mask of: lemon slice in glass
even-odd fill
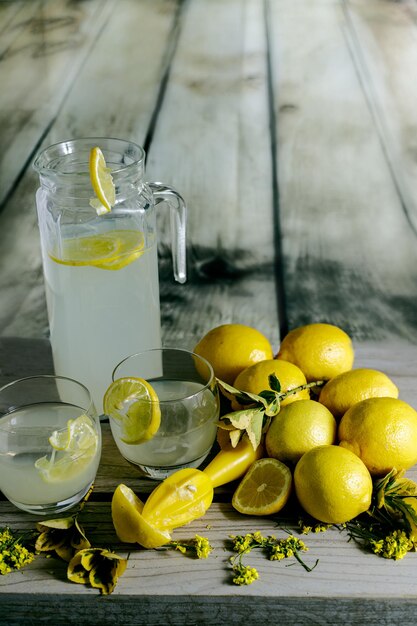
[[[93,147],[90,152],[89,169],[91,183],[96,197],[90,201],[90,205],[95,208],[98,215],[110,212],[115,203],[115,188],[110,168],[108,168],[102,152],[99,147]]]
[[[55,430],[49,438],[49,442],[52,448],[52,453],[50,457],[44,456],[38,459],[35,463],[35,467],[46,482],[59,482],[65,480],[69,480],[82,473],[92,460],[96,453],[99,441],[99,438],[93,422],[89,416],[83,414],[75,419],[68,420],[66,428],[61,430]]]
[[[151,385],[145,379],[130,377],[126,377],[115,380],[106,391],[103,402],[104,412],[110,417],[120,422],[122,431],[122,442],[130,444],[139,444],[152,438],[160,428],[161,414],[157,394]]]

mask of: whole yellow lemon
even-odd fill
[[[308,400],[300,400],[282,408],[274,418],[266,434],[265,443],[268,456],[286,462],[296,463],[306,452],[315,447],[322,445],[329,445],[335,443],[337,427],[336,421],[330,411],[325,407],[317,402]]]
[[[297,497],[304,510],[314,518],[325,523],[336,524],[347,522],[368,509],[371,503],[372,490],[373,486],[370,473],[360,458],[348,450],[339,446],[331,445],[327,445],[314,448],[304,454],[297,464],[294,474],[294,484]]]
[[[262,333],[251,327],[240,324],[226,324],[214,328],[205,335],[194,348],[194,352],[207,360],[213,368],[215,376],[228,384],[232,384],[239,373],[247,367],[260,361],[273,358],[273,352],[269,341]]]
[[[307,381],[322,380],[328,380],[352,368],[354,360],[354,351],[350,337],[340,328],[330,324],[316,323],[296,328],[288,333],[282,341],[277,358],[292,362],[302,370],[306,377]]]
[[[320,394],[319,402],[328,408],[336,418],[342,417],[347,410],[356,403],[371,397],[387,397],[398,398],[398,389],[391,379],[384,373],[376,370],[363,368],[358,368],[340,374],[326,383]]]
[[[417,461],[417,411],[404,401],[398,399],[385,397],[380,398],[376,397],[364,400],[352,406],[344,415],[339,425],[338,433],[339,445],[355,453],[362,460],[373,475],[384,475],[394,468],[398,470],[411,468]]]
[[[233,385],[237,389],[251,393],[258,394],[264,390],[270,389],[268,377],[274,373],[280,381],[281,391],[287,391],[306,384],[306,379],[303,373],[298,367],[291,363],[282,360],[272,359],[267,359],[250,366],[242,371],[236,378]],[[310,398],[308,389],[297,392],[289,396],[280,404],[284,406],[300,399],[306,399]],[[241,407],[236,401],[232,401],[232,408],[236,410]]]

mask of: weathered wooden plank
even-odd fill
[[[23,172],[47,128],[51,124],[98,35],[109,16],[109,12],[114,4],[113,0],[97,1],[86,3],[68,3],[62,0],[55,2],[25,2],[9,23],[7,29],[2,35],[0,46],[0,80],[2,87],[0,94],[0,207],[11,192],[16,181]]]
[[[417,4],[409,0],[400,3],[357,0],[350,0],[344,4],[347,18],[347,37],[357,69],[363,83],[371,110],[396,184],[403,203],[403,208],[412,228],[417,232],[417,192],[415,183],[417,176],[416,144],[415,139],[417,128],[414,103],[417,99],[417,83],[413,79],[417,62]]]
[[[293,327],[313,320],[333,322],[345,328],[357,339],[399,337],[417,341],[417,236],[411,230],[376,127],[363,82],[372,78],[358,73],[345,32],[349,27],[342,3],[336,1],[311,3],[298,0],[290,4],[282,0],[270,4],[270,23],[274,72],[274,91],[276,96],[280,209],[283,238],[285,287],[287,295],[289,325]],[[413,25],[403,21],[400,26],[411,47]],[[397,65],[398,72],[404,72],[402,82],[408,80],[408,66]],[[399,4],[390,2],[392,12],[401,11]],[[384,65],[374,65],[373,72],[384,72]]]
[[[125,11],[118,10],[114,4],[112,18],[105,26],[97,19],[96,27],[83,33],[81,48],[88,47],[90,53],[56,119],[48,118],[52,125],[44,140],[43,145],[75,136],[113,136],[117,134],[142,142],[157,98],[169,36],[175,17],[176,3],[163,0],[156,2],[145,0],[140,3],[124,0]],[[35,174],[29,167],[0,217],[0,235],[1,239],[0,260],[1,267],[0,286],[2,297],[0,316],[0,333],[9,336],[36,337],[47,335],[48,330],[34,198],[37,185]],[[52,67],[50,80],[54,79],[56,71],[60,68],[59,54],[46,58]],[[42,72],[48,77],[48,69],[43,58]],[[48,99],[44,92],[42,101],[46,107]],[[30,155],[26,144],[25,160]],[[120,42],[116,50],[114,46],[115,41]],[[17,156],[9,155],[13,162]]]
[[[264,331],[275,345],[279,337],[275,285],[273,273],[274,257],[274,230],[272,204],[271,162],[268,106],[267,102],[266,47],[263,7],[260,2],[232,0],[228,2],[197,0],[188,4],[184,14],[180,42],[170,74],[170,79],[149,154],[148,171],[150,178],[158,177],[171,183],[182,192],[189,205],[189,239],[191,246],[189,264],[189,282],[182,289],[171,283],[163,269],[161,290],[164,337],[166,343],[192,347],[197,339],[213,326],[232,321],[250,324]],[[166,244],[167,230],[163,231],[162,244]]]

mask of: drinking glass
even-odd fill
[[[101,454],[101,435],[100,422],[89,392],[81,383],[68,378],[42,375],[19,379],[0,388],[0,489],[15,506],[27,512],[46,515],[58,513],[70,508],[82,499],[94,481]]]
[[[219,411],[219,399],[217,385],[211,365],[204,358],[185,350],[170,348],[163,348],[138,353],[128,357],[118,364],[113,373],[113,380],[128,377],[142,378],[148,382],[156,393],[157,400],[140,400],[160,412],[161,418],[158,430],[149,440],[135,444],[130,444],[123,441],[123,420],[109,416],[112,433],[120,452],[127,460],[136,465],[149,477],[155,479],[164,479],[176,470],[187,467],[199,467],[212,447],[216,434]]]
[[[185,245],[186,209],[183,199],[177,192],[161,183],[146,183],[145,178],[145,151],[131,141],[107,138],[83,138],[52,145],[41,152],[34,161],[34,168],[39,173],[40,185],[36,197],[48,315],[55,374],[83,381],[91,391],[97,410],[101,411],[104,392],[110,383],[113,368],[127,353],[161,347],[160,313],[155,206],[163,203],[170,208],[174,277],[180,284],[186,281]],[[101,148],[115,185],[115,205],[109,213],[98,215],[90,203],[93,193],[89,172],[90,150],[96,146]]]

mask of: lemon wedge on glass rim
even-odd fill
[[[49,438],[49,442],[52,448],[52,453],[50,457],[46,456],[40,457],[35,463],[35,467],[39,472],[43,480],[47,482],[57,482],[70,479],[82,472],[95,456],[99,442],[99,438],[92,420],[88,415],[83,414],[76,418],[68,420],[66,428],[59,430],[55,430]]]
[[[115,203],[115,188],[110,168],[108,168],[103,154],[100,148],[96,146],[91,149],[89,161],[89,170],[91,183],[96,197],[90,199],[90,205],[95,208],[98,215],[101,215],[110,212]]]
[[[110,385],[105,394],[103,402],[104,411],[107,415],[120,423],[122,431],[122,442],[129,444],[139,444],[151,439],[157,432],[160,426],[161,418],[161,413],[157,395],[152,386],[144,379],[132,377],[118,378]]]

